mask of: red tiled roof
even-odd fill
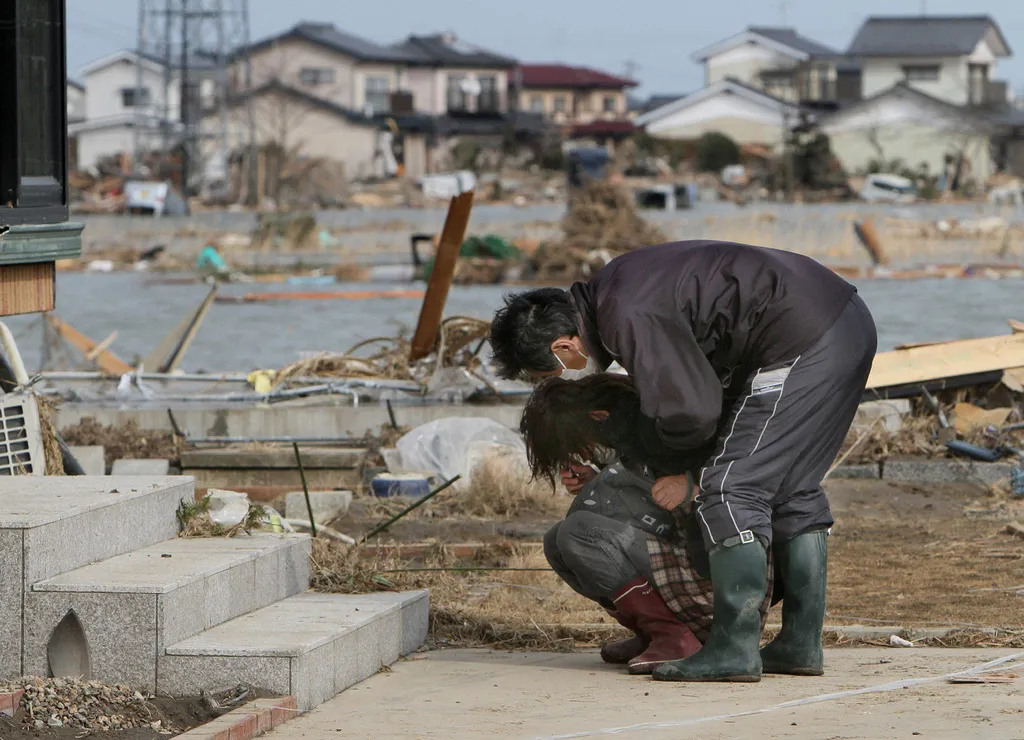
[[[631,134],[635,129],[633,122],[628,120],[596,120],[590,123],[574,125],[572,131],[572,136],[603,135],[609,136]]]
[[[597,88],[618,89],[638,86],[637,81],[608,74],[591,68],[552,64],[525,64],[520,66],[522,86],[526,88]]]

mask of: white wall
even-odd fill
[[[905,80],[904,66],[940,65],[939,79],[935,81],[915,81],[907,83],[912,87],[927,94],[957,105],[965,105],[968,101],[968,64],[966,56],[951,58],[931,58],[867,59],[863,61],[862,82],[863,97],[867,98],[882,92]]]
[[[781,144],[783,136],[783,110],[759,104],[734,94],[719,94],[695,103],[646,126],[646,131],[654,137],[687,140],[698,138],[705,133],[717,131],[728,135],[740,143],[755,143],[769,145]]]
[[[357,108],[360,104],[360,82],[357,78],[357,65],[355,60],[337,52],[330,51],[318,45],[297,39],[286,39],[252,53],[250,59],[254,88],[277,79],[284,83],[348,108]],[[311,86],[303,85],[300,80],[300,71],[306,68],[329,68],[334,70],[334,82]],[[394,73],[398,68],[391,65],[390,70]]]
[[[137,66],[127,59],[113,63],[86,75],[84,82],[86,86],[85,111],[87,120],[95,120],[126,113],[140,112],[137,108],[124,108],[121,91],[125,88],[133,88],[138,85]],[[150,98],[152,105],[143,112],[159,115],[162,111],[164,96],[164,77],[162,72],[158,72],[147,66],[142,66],[142,86],[150,88]],[[179,106],[180,88],[173,79],[169,96],[170,109],[169,117],[174,120],[179,119]]]
[[[132,154],[135,145],[134,130],[130,125],[120,125],[89,131],[83,131],[77,134],[78,150],[77,162],[76,166],[80,169],[84,169],[94,166],[102,159],[108,156],[124,153]],[[158,146],[160,142],[154,137],[150,143],[154,146]],[[147,142],[143,141],[144,147]]]
[[[70,121],[74,121],[83,120],[86,114],[85,107],[85,91],[69,84],[67,87],[67,116]]]
[[[727,77],[732,77],[755,87],[761,88],[760,71],[768,69],[776,69],[791,68],[800,63],[797,59],[757,44],[749,43],[738,46],[707,59],[705,63],[706,77],[706,84],[711,85]]]

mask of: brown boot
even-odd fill
[[[618,612],[635,622],[640,632],[650,637],[650,644],[641,654],[628,661],[630,675],[651,674],[655,668],[665,662],[690,657],[701,650],[701,644],[692,633],[667,606],[654,586],[644,579],[638,578],[623,587],[612,598]]]
[[[620,612],[612,609],[606,609],[607,613],[615,619],[621,625],[635,633],[630,637],[611,641],[602,646],[600,653],[603,661],[612,664],[626,664],[633,658],[644,652],[650,644],[650,639],[640,631],[638,626],[634,621]]]

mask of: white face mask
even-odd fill
[[[579,380],[600,372],[600,368],[593,358],[585,355],[581,352],[577,353],[586,359],[586,366],[582,369],[569,369],[557,354],[553,354],[558,362],[562,367],[562,371],[560,377],[567,380]]]

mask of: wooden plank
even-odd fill
[[[950,342],[876,354],[867,386],[869,390],[952,377],[985,373],[1024,366],[1024,333]]]
[[[414,361],[430,355],[436,344],[446,301],[454,275],[461,246],[464,239],[473,202],[474,192],[469,191],[454,197],[451,201],[437,251],[410,351],[410,360]]]
[[[178,367],[207,313],[218,291],[218,285],[214,284],[197,309],[189,314],[160,342],[156,348],[143,362],[144,368],[151,372],[165,373],[172,372]]]
[[[76,330],[51,313],[47,315],[47,320],[56,333],[85,356],[97,350],[99,344]],[[112,376],[120,376],[134,371],[134,368],[109,350],[101,349],[96,355],[94,360],[102,372]]]
[[[1015,334],[1024,333],[1024,321],[1020,321],[1012,319],[1008,319],[1008,323],[1011,329],[1011,332]]]
[[[54,262],[41,262],[37,263],[0,265],[0,316],[50,311],[55,307],[55,277],[56,271]]]

